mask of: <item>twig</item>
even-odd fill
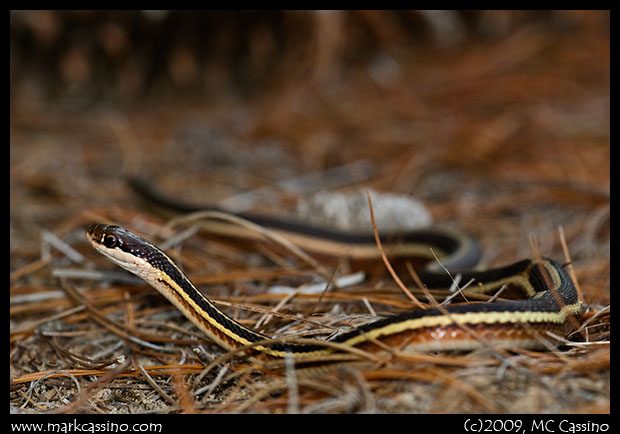
[[[41,238],[44,245],[48,244],[54,247],[61,252],[73,262],[82,263],[86,262],[84,256],[68,244],[62,240],[54,234],[46,230],[41,230]],[[44,257],[50,253],[41,256]]]
[[[574,284],[578,294],[579,299],[583,304],[584,300],[583,295],[574,270],[566,239],[563,227],[561,224],[558,228],[559,235],[566,263],[566,268]]]
[[[396,273],[390,263],[383,249],[376,224],[374,214],[371,196],[369,192],[367,192],[367,196],[369,204],[370,215],[373,231],[377,246],[379,250],[383,261],[396,283],[399,287],[407,296],[411,300],[419,307],[423,309],[429,306],[419,301],[406,287]]]
[[[212,219],[225,221],[246,228],[279,245],[310,265],[327,279],[329,279],[330,274],[328,270],[297,246],[285,238],[274,232],[254,223],[240,217],[227,213],[219,211],[196,211],[170,220],[161,230],[168,229],[178,224],[207,219]]]
[[[78,388],[78,396],[73,401],[66,405],[50,412],[51,413],[73,413],[80,407],[83,402],[87,400],[93,390],[107,383],[114,378],[126,368],[130,364],[128,359],[114,368],[108,371],[102,376],[87,386],[83,392],[80,393]],[[77,382],[77,379],[73,380]]]
[[[143,377],[157,392],[164,400],[175,407],[177,407],[178,403],[164,391],[161,388],[141,365],[140,363],[134,363],[134,367],[140,372]]]
[[[295,361],[291,355],[287,355],[284,360],[285,364],[285,376],[288,392],[288,399],[287,410],[288,414],[295,414],[299,413],[299,394],[296,371],[295,370]]]

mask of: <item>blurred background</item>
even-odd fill
[[[467,230],[482,239],[490,263],[528,254],[530,233],[540,238],[549,255],[558,247],[556,229],[563,224],[574,254],[590,261],[609,256],[609,13],[605,11],[236,11],[232,12],[166,11],[11,11],[10,24],[11,238],[13,247],[37,246],[39,228],[51,229],[88,208],[137,207],[136,198],[125,186],[125,175],[140,176],[172,196],[195,203],[231,205],[232,210],[250,209],[281,214],[295,209],[298,200],[323,191],[357,191],[370,189],[415,197],[425,203],[436,222]]]
[[[608,11],[160,11],[10,11],[10,198],[11,270],[15,287],[36,281],[29,266],[41,256],[41,231],[46,230],[83,247],[81,225],[100,216],[131,226],[145,212],[124,182],[127,174],[147,179],[170,196],[200,204],[217,204],[277,214],[293,213],[299,201],[323,191],[358,192],[370,189],[413,197],[423,202],[437,224],[463,229],[481,240],[487,265],[502,264],[530,255],[530,238],[535,235],[545,256],[564,258],[556,229],[562,225],[581,285],[590,303],[609,303],[610,24]]]

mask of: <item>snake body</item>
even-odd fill
[[[574,316],[581,312],[581,304],[573,283],[562,266],[550,259],[535,260],[525,259],[508,266],[482,271],[462,271],[463,280],[475,279],[475,291],[491,294],[505,285],[522,292],[524,299],[486,303],[457,304],[412,311],[379,320],[333,337],[329,342],[352,347],[373,347],[378,339],[388,345],[405,346],[411,351],[470,350],[482,344],[533,348],[539,347],[546,331],[565,336],[575,328]],[[281,358],[289,356],[298,359],[329,354],[338,351],[321,343],[289,343],[274,339],[232,319],[201,293],[175,262],[154,244],[120,226],[95,224],[87,227],[86,236],[95,249],[116,264],[143,279],[163,295],[212,340],[227,350],[235,350],[250,345],[253,352],[270,357]],[[451,268],[466,266],[480,253],[468,237],[433,230],[427,233],[421,231],[402,239],[401,242],[415,244],[418,251],[422,245],[438,248]],[[423,274],[429,286],[443,286],[451,279],[432,266],[428,266]]]

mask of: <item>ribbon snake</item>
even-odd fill
[[[395,243],[385,243],[385,252],[390,258],[420,256],[428,260],[419,277],[429,287],[448,287],[452,282],[451,277],[429,258],[430,247],[434,249],[444,266],[452,273],[461,273],[463,282],[475,279],[469,290],[479,293],[491,294],[505,286],[522,295],[521,299],[490,302],[460,303],[415,310],[378,320],[330,338],[328,342],[371,350],[379,340],[389,346],[407,346],[407,351],[467,351],[480,347],[482,339],[487,346],[536,348],[541,346],[541,335],[548,331],[560,336],[566,336],[577,327],[574,317],[581,313],[581,304],[572,280],[561,265],[550,259],[525,259],[508,266],[480,271],[471,271],[480,258],[480,251],[476,242],[467,235],[440,229],[425,229],[407,233],[395,239]],[[164,296],[207,336],[224,349],[237,350],[250,345],[249,355],[268,359],[290,357],[297,361],[334,353],[339,350],[316,340],[301,343],[272,338],[232,319],[197,289],[187,276],[169,256],[152,243],[120,226],[93,224],[86,229],[86,237],[94,248],[114,263],[143,279]],[[242,215],[247,219],[275,231],[310,252],[368,259],[380,257],[373,235],[358,235],[308,227],[301,224],[260,216]],[[248,235],[238,231],[238,227],[229,223],[215,226],[219,234],[238,238]],[[163,201],[156,193],[144,190],[145,194],[153,199]],[[145,188],[136,183],[134,189]]]

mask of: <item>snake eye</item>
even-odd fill
[[[104,246],[108,248],[112,248],[116,247],[118,243],[118,239],[115,235],[107,234],[109,235],[105,235],[102,242]]]

